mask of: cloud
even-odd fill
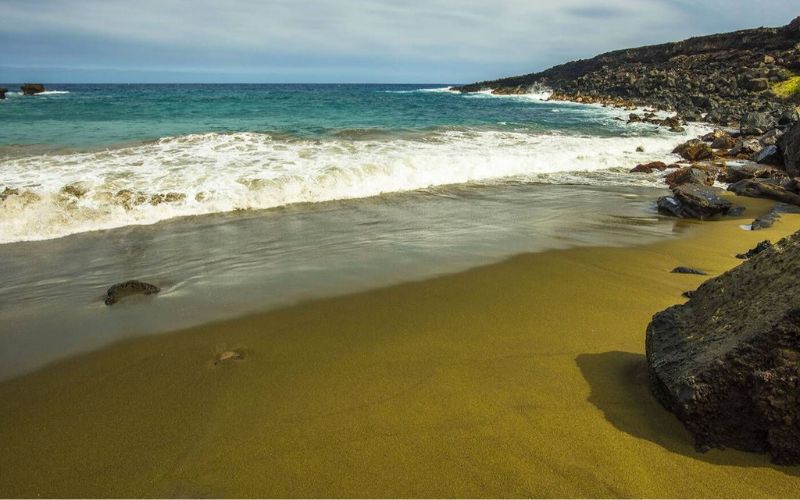
[[[367,78],[371,81],[466,81],[527,72],[578,57],[585,57],[608,50],[665,41],[757,24],[784,25],[792,16],[789,0],[742,0],[695,2],[684,0],[563,0],[555,3],[526,0],[473,1],[465,0],[306,0],[300,3],[295,0],[137,0],[43,0],[24,2],[0,0],[3,21],[0,25],[0,43],[4,47],[0,70],[0,81],[22,68],[33,78],[38,69],[52,74],[58,68],[71,69],[70,79],[82,68],[96,73],[104,68],[134,75],[150,72],[172,77],[176,73],[195,72],[205,80],[215,75],[246,75],[260,81],[356,81]]]

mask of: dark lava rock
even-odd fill
[[[713,151],[709,145],[698,139],[693,139],[676,147],[672,152],[679,155],[683,158],[692,161],[696,161],[713,158]]]
[[[7,88],[0,87],[0,99],[5,99],[6,97],[5,93],[6,94],[8,90]]]
[[[697,168],[687,167],[685,168],[681,168],[672,172],[665,177],[665,182],[671,187],[689,183],[708,186],[712,186],[714,183],[716,175],[710,172]]]
[[[654,170],[659,171],[667,170],[668,166],[663,162],[655,161],[645,164],[640,164],[635,167],[630,171],[633,173],[652,173]]]
[[[685,291],[687,292],[683,292],[682,296],[688,299],[689,299],[693,298],[696,292],[697,291]]]
[[[781,138],[778,143],[780,149],[784,160],[784,165],[787,173],[793,177],[800,175],[800,122],[793,125]]]
[[[32,95],[43,92],[45,91],[45,87],[41,84],[35,83],[26,83],[21,85],[20,89],[24,95]]]
[[[132,280],[113,285],[108,289],[104,303],[109,306],[114,304],[125,297],[138,294],[147,295],[155,294],[160,292],[160,288],[154,285],[136,280]]]
[[[793,192],[789,191],[780,185],[766,180],[744,179],[728,186],[728,190],[742,196],[746,196],[756,198],[766,198],[781,202],[800,206],[800,195]]]
[[[652,391],[658,400],[681,421],[695,438],[698,449],[729,447],[745,451],[770,454],[775,463],[800,465],[800,322],[800,233],[796,233],[730,271],[701,285],[689,301],[656,314],[647,329],[646,352]]]
[[[728,214],[732,208],[732,204],[718,194],[720,190],[694,184],[682,184],[672,188],[673,196],[660,197],[657,203],[659,211],[665,214],[683,218],[708,219]]]
[[[786,177],[786,173],[783,171],[774,167],[762,165],[754,162],[744,162],[736,164],[727,164],[724,173],[719,176],[720,182],[734,183],[744,179],[751,179],[756,178],[763,179],[767,178],[782,179]]]
[[[673,269],[670,273],[681,274],[704,275],[708,275],[704,271],[693,268],[682,266],[680,266]]]
[[[776,145],[768,145],[754,155],[753,160],[757,163],[779,166],[783,166],[783,158],[780,151]]]
[[[757,246],[753,248],[744,253],[735,255],[739,259],[747,259],[751,258],[760,253],[772,247],[772,243],[768,240],[764,240],[756,245]]]
[[[755,219],[751,224],[751,230],[756,230],[765,229],[773,226],[776,221],[780,218],[782,213],[800,213],[800,208],[793,205],[778,203],[766,214]]]

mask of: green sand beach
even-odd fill
[[[648,390],[643,351],[645,329],[653,313],[684,300],[680,293],[696,288],[706,277],[669,273],[674,266],[691,265],[717,275],[742,262],[733,257],[763,239],[776,240],[800,228],[800,215],[785,215],[772,229],[748,232],[739,228],[771,205],[765,201],[736,198],[748,206],[747,217],[705,223],[675,222],[680,237],[650,245],[625,248],[578,248],[517,256],[504,262],[449,276],[319,301],[183,331],[135,339],[49,365],[34,373],[0,383],[0,492],[1,496],[268,497],[792,497],[800,490],[800,467],[772,466],[767,457],[730,450],[698,453],[680,422],[657,403]],[[239,351],[245,358],[214,362],[225,351]]]

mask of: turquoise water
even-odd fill
[[[26,97],[12,94],[0,104],[0,264],[5,286],[0,287],[0,379],[30,370],[56,359],[135,335],[151,334],[308,300],[454,272],[526,252],[585,245],[629,245],[673,236],[672,222],[658,217],[653,202],[664,190],[660,175],[630,174],[630,167],[649,160],[673,161],[673,145],[701,132],[694,127],[679,135],[644,124],[626,125],[627,111],[545,101],[539,96],[456,95],[441,85],[374,86],[370,85],[48,85],[49,94]],[[161,286],[160,295],[106,307],[101,298],[112,283],[138,278]]]
[[[445,85],[84,85],[47,85],[48,90],[69,93],[40,95],[30,99],[11,94],[0,106],[0,145],[45,145],[80,148],[109,146],[164,137],[206,132],[257,132],[286,134],[307,138],[323,138],[355,131],[379,133],[419,132],[444,127],[476,127],[503,130],[558,131],[608,136],[627,132],[622,122],[613,123],[601,115],[586,112],[586,108],[575,106],[570,107],[523,98],[493,98],[483,95],[464,96],[440,91]],[[19,85],[3,84],[12,90]]]
[[[691,128],[682,137],[645,124],[627,125],[627,111],[543,100],[542,95],[500,96],[455,93],[440,85],[47,85],[47,93],[27,97],[13,91],[0,105],[0,243],[48,239],[81,232],[152,223],[177,217],[275,208],[295,204],[361,198],[465,184],[482,185],[508,182],[633,185],[657,185],[660,181],[641,176],[623,175],[636,163],[668,158],[674,143],[695,133]]]

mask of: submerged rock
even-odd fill
[[[674,306],[656,314],[647,329],[646,348],[652,391],[659,401],[679,418],[694,437],[698,448],[725,447],[770,454],[774,462],[784,464],[800,464],[800,280],[800,231],[757,255],[734,269],[703,284],[686,304]]]
[[[34,95],[45,91],[45,87],[41,84],[35,83],[26,83],[20,86],[23,95]]]
[[[143,295],[148,295],[155,294],[160,292],[160,288],[154,285],[136,280],[130,280],[125,282],[113,285],[107,290],[106,297],[104,301],[106,305],[112,305],[127,296],[140,294]]]

